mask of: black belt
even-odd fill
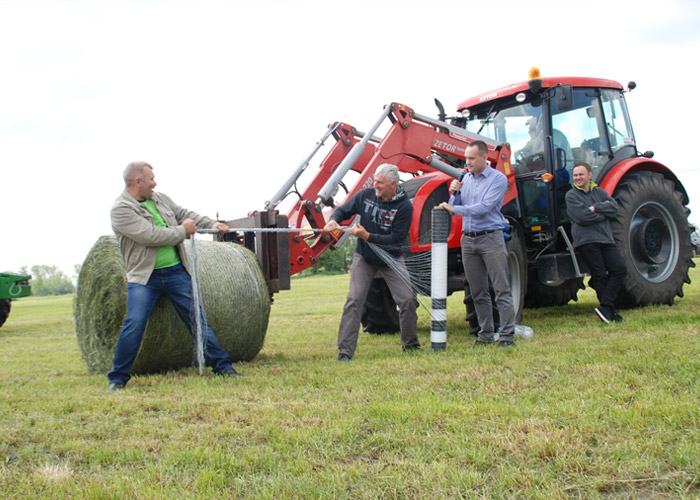
[[[473,232],[468,232],[464,231],[463,234],[469,237],[476,237],[498,231],[500,229],[494,229],[490,230],[485,230]]]

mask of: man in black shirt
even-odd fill
[[[352,264],[350,285],[339,329],[338,340],[338,361],[349,361],[354,355],[358,338],[362,311],[372,279],[379,270],[384,278],[398,307],[403,350],[416,350],[420,348],[417,332],[417,319],[415,298],[411,287],[373,251],[368,242],[379,246],[402,262],[401,249],[407,244],[413,210],[405,192],[398,184],[399,172],[395,165],[383,164],[375,171],[373,187],[361,190],[347,202],[336,209],[324,229],[330,231],[337,229],[340,222],[350,219],[354,215],[360,214],[360,222],[349,227],[348,232],[357,237],[358,241]]]
[[[610,221],[617,216],[618,208],[617,202],[604,190],[592,182],[592,167],[586,163],[580,162],[575,165],[573,170],[574,188],[566,192],[567,212],[572,222],[573,243],[579,255],[589,267],[591,278],[588,284],[596,291],[600,306],[594,310],[604,323],[619,322],[623,320],[615,308],[615,301],[626,275],[626,267],[621,255],[615,244]]]

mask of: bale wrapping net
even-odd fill
[[[206,315],[221,347],[227,351],[232,361],[248,361],[254,358],[262,348],[268,323],[271,303],[266,282],[253,253],[238,244],[196,240],[199,286]],[[101,236],[90,251],[80,269],[74,303],[74,323],[79,349],[90,372],[105,374],[111,369],[117,340],[126,314],[127,281],[125,267],[116,238],[112,236]],[[192,336],[167,298],[160,298],[150,316],[139,352],[131,373],[154,373],[191,366],[194,360],[194,345]]]

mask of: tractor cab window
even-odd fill
[[[634,140],[622,92],[614,89],[573,88],[573,107],[564,111],[559,110],[555,99],[542,100],[528,94],[527,101],[506,106],[506,99],[483,104],[471,110],[464,127],[471,132],[482,135],[501,143],[509,142],[513,156],[510,161],[514,169],[519,194],[518,198],[522,219],[535,231],[546,231],[551,229],[550,222],[565,223],[568,219],[565,207],[565,193],[571,188],[573,166],[580,160],[590,164],[594,172],[594,180],[616,153],[626,147],[635,147]],[[543,182],[543,174],[551,174],[552,183]],[[550,221],[553,214],[557,221]],[[619,154],[634,154],[623,152]]]
[[[581,160],[593,166],[594,179],[615,152],[626,146],[634,146],[634,140],[621,92],[609,89],[603,90],[578,88],[573,90],[573,109],[559,113],[555,104],[551,103],[555,169],[565,169],[571,178],[573,165]],[[564,148],[556,142],[558,133],[565,136],[568,143]]]
[[[595,173],[607,160],[607,147],[606,140],[601,138],[601,120],[602,112],[596,93],[585,89],[574,89],[574,108],[561,114],[552,103],[552,128],[566,136],[570,148],[568,157],[565,165],[557,164],[558,168],[566,168],[572,180],[573,165],[577,162],[583,161],[591,165]],[[555,148],[555,154],[561,154]]]
[[[513,153],[512,164],[515,171],[519,194],[519,203],[522,208],[524,219],[534,226],[546,225],[548,220],[547,199],[545,186],[541,181],[542,174],[546,172],[543,106],[542,100],[533,100],[498,109],[485,107],[472,111],[466,125],[467,130],[487,137],[502,143],[508,142]]]
[[[601,92],[601,99],[610,146],[613,154],[622,148],[629,146],[635,146],[634,138],[629,117],[621,91],[611,90],[605,90]]]

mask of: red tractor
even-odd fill
[[[309,232],[305,228],[323,229],[331,209],[371,184],[375,169],[383,163],[394,163],[407,177],[402,184],[413,201],[414,213],[410,234],[411,254],[431,249],[431,209],[449,197],[448,183],[463,174],[465,146],[479,138],[488,144],[490,165],[507,175],[509,186],[502,211],[512,229],[508,245],[511,282],[518,319],[524,307],[562,305],[576,299],[585,274],[572,246],[564,195],[571,186],[573,164],[584,160],[594,168],[594,181],[619,201],[620,214],[613,224],[615,239],[629,270],[617,305],[624,307],[673,303],[676,296],[683,296],[682,285],[689,282],[688,268],[694,266],[687,192],[671,170],[653,159],[653,152],[638,152],[624,97],[625,89],[615,81],[592,78],[542,78],[534,67],[529,80],[481,94],[459,104],[456,115],[448,118],[438,100],[438,120],[417,114],[412,108],[396,103],[388,105],[370,131],[362,132],[344,123],[334,123],[265,208],[247,218],[228,222],[235,227],[299,227],[298,233],[244,233],[244,244],[256,253],[272,293],[290,287],[290,276],[316,264],[320,254],[341,244],[346,234]],[[379,332],[399,329],[396,308],[380,277],[373,287],[363,322],[366,330]],[[461,223],[454,220],[448,241],[448,294],[465,288],[460,251]],[[312,158],[331,135],[336,141],[305,188],[296,189]],[[285,217],[275,209],[290,194],[298,198]],[[351,185],[346,177],[354,175]]]

